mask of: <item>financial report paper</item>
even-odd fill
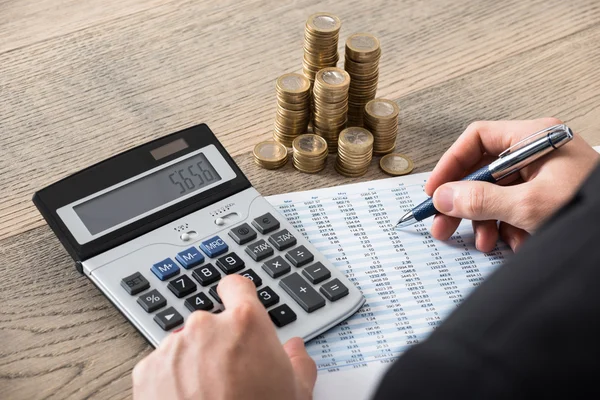
[[[268,197],[269,201],[338,268],[344,272],[358,287],[366,298],[366,303],[353,317],[307,343],[307,350],[317,364],[318,374],[315,399],[368,398],[387,367],[409,347],[424,340],[462,300],[512,253],[502,241],[490,253],[482,253],[475,249],[471,221],[463,221],[449,241],[443,242],[433,239],[429,232],[432,218],[399,231],[393,227],[403,214],[427,198],[422,189],[429,173],[413,175]]]

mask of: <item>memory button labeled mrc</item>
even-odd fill
[[[228,251],[228,246],[219,236],[215,236],[211,238],[204,241],[200,244],[200,248],[205,254],[211,258],[213,258],[223,254]]]

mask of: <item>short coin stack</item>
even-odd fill
[[[373,149],[374,155],[383,155],[391,152],[395,149],[395,145],[398,129],[398,122],[399,108],[395,102],[385,99],[375,99],[370,101],[365,105],[364,120],[364,127],[372,133],[374,138],[374,144]]]
[[[302,172],[309,173],[315,173],[324,169],[328,154],[327,143],[323,138],[313,134],[304,134],[297,137],[292,143],[293,153],[293,163],[295,168]]]
[[[363,126],[363,117],[364,107],[367,102],[375,98],[377,88],[379,72],[379,61],[381,54],[380,44],[378,39],[373,35],[366,33],[357,33],[349,37],[346,42],[345,49],[345,61],[344,68],[349,73],[351,80],[349,90],[349,99],[348,122],[348,126]]]
[[[341,27],[341,22],[339,18],[333,15],[326,13],[317,13],[310,16],[307,21],[305,26],[304,45],[303,71],[305,76],[313,82],[316,74],[320,69],[332,66],[336,66],[339,59],[337,48],[338,45],[339,31]]]
[[[310,116],[310,82],[306,77],[300,74],[292,73],[288,73],[283,75],[277,79],[276,85],[277,99],[277,110],[273,135],[274,139],[285,146],[290,147],[292,142],[297,136],[306,132]]]
[[[286,165],[288,158],[288,152],[286,147],[280,143],[272,141],[265,141],[257,144],[254,149],[253,154],[256,164],[266,169],[276,169]]]
[[[345,129],[340,133],[339,140],[338,155],[335,166],[336,170],[341,174],[350,177],[356,177],[364,175],[367,171],[371,161],[372,157],[374,139],[372,134],[366,129],[359,127],[350,127]]]
[[[334,152],[337,148],[339,132],[346,126],[348,105],[348,90],[350,82],[350,76],[344,70],[334,67],[330,67],[319,70],[315,77],[313,92],[314,107],[313,120],[313,132],[326,140],[330,152]]]

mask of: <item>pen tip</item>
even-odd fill
[[[398,222],[395,227],[395,229],[401,228],[404,227],[409,226],[417,222],[412,212],[413,211],[410,211],[404,215]]]

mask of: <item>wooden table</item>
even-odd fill
[[[131,396],[130,369],[152,349],[87,279],[75,272],[72,261],[31,203],[32,192],[69,174],[133,146],[200,122],[207,122],[259,191],[266,195],[385,177],[374,162],[368,174],[360,179],[343,178],[333,171],[331,158],[326,172],[313,176],[295,172],[290,165],[278,171],[261,170],[253,164],[250,153],[254,144],[270,137],[275,111],[275,77],[286,72],[301,71],[303,26],[308,14],[330,10],[342,19],[340,51],[347,35],[365,30],[379,36],[383,49],[378,96],[396,100],[401,108],[398,150],[414,158],[417,172],[429,170],[470,121],[481,119],[524,119],[546,116],[560,117],[593,145],[600,144],[600,6],[596,0],[478,0],[392,1],[374,0],[271,2],[255,0],[188,1],[146,0],[0,0],[0,338],[0,398],[123,398]]]

